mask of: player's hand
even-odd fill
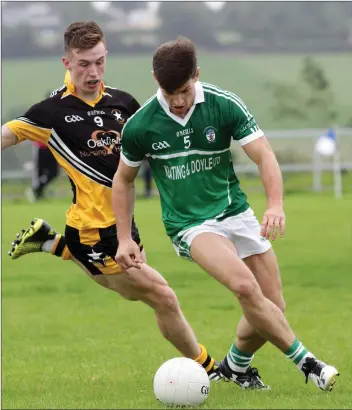
[[[285,233],[285,226],[286,218],[282,206],[272,206],[265,211],[262,221],[260,235],[266,238],[266,239],[270,239],[275,240],[279,230],[281,239]]]
[[[136,242],[131,239],[124,241],[119,241],[119,244],[115,259],[117,263],[123,271],[133,267],[139,269],[141,268],[141,263],[143,263],[143,260],[140,249]]]

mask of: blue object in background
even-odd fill
[[[335,141],[336,141],[336,134],[333,128],[329,128],[327,133],[327,137]]]

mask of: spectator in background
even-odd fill
[[[32,181],[32,186],[26,189],[26,195],[29,202],[32,203],[44,198],[46,188],[59,174],[59,165],[48,147],[44,144],[34,140],[32,151],[33,166]],[[46,93],[46,98],[50,98],[51,91]],[[67,80],[65,77],[65,83]]]
[[[45,190],[50,183],[59,175],[59,166],[56,160],[51,152],[45,144],[35,141],[33,144],[33,163],[34,165],[32,179],[32,186],[26,190],[27,200],[32,203],[44,198],[45,194]]]
[[[144,161],[143,175],[144,185],[144,194],[143,194],[145,198],[148,198],[152,197],[152,175],[150,166],[148,161]]]

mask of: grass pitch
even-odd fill
[[[28,225],[33,216],[45,218],[58,230],[63,230],[66,209],[70,202],[65,199],[48,201],[33,205],[24,202],[4,201],[2,208],[2,407],[8,409],[66,409],[163,408],[154,398],[152,386],[154,373],[162,363],[179,354],[158,333],[151,310],[139,303],[125,301],[116,294],[96,285],[74,264],[46,254],[33,254],[12,262],[6,253],[17,232]],[[273,244],[280,264],[287,307],[287,316],[299,339],[320,358],[337,366],[341,374],[332,394],[319,391],[311,384],[305,385],[303,375],[278,351],[268,344],[256,354],[253,365],[258,367],[263,378],[273,389],[268,392],[247,392],[230,383],[212,384],[209,396],[202,408],[352,408],[352,355],[350,349],[352,334],[351,318],[352,306],[352,224],[351,220],[352,198],[350,194],[338,202],[328,194],[316,195],[289,195],[286,200],[287,228],[286,238]],[[217,359],[222,358],[232,342],[236,324],[240,316],[240,308],[230,293],[194,265],[177,257],[161,223],[159,203],[157,199],[137,201],[136,217],[147,252],[149,262],[163,273],[178,295],[185,314],[197,333],[199,339]],[[252,194],[249,199],[260,220],[264,208],[263,195]]]

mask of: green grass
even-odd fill
[[[152,388],[153,375],[162,362],[179,354],[158,334],[152,312],[142,304],[125,301],[116,294],[98,286],[73,264],[45,254],[33,254],[12,262],[6,253],[15,233],[27,225],[33,216],[45,218],[58,230],[64,229],[64,213],[70,201],[66,199],[40,203],[32,207],[23,202],[3,201],[2,211],[2,408],[62,409],[73,408],[99,409],[124,408],[163,408],[155,399]],[[299,339],[320,358],[337,366],[341,373],[333,393],[320,392],[311,384],[305,385],[303,376],[280,352],[268,345],[255,355],[254,365],[258,366],[264,381],[272,386],[271,392],[246,392],[229,383],[213,384],[204,408],[352,408],[352,357],[350,349],[352,336],[351,317],[352,305],[351,220],[352,194],[339,201],[326,194],[318,195],[289,195],[286,200],[287,232],[285,239],[274,244],[280,264],[287,307],[287,316]],[[158,199],[137,201],[136,215],[150,263],[162,272],[178,295],[185,314],[194,328],[200,340],[216,358],[221,359],[232,342],[235,326],[240,316],[240,308],[229,293],[196,266],[177,257],[160,221],[160,211]],[[265,201],[262,195],[251,195],[251,203],[260,219]]]
[[[278,118],[272,110],[273,102],[271,93],[267,86],[268,81],[293,83],[297,83],[304,55],[296,54],[232,55],[212,54],[200,53],[199,62],[201,69],[201,80],[214,84],[234,92],[243,98],[254,114],[262,129],[321,127],[326,125]],[[42,99],[47,92],[60,86],[63,80],[64,70],[59,58],[48,59],[17,60],[4,60],[2,64],[2,72],[3,118],[8,118],[14,111],[19,110],[18,115],[27,107]],[[142,103],[149,97],[155,93],[155,83],[151,75],[151,55],[113,57],[113,55],[109,57],[106,78],[109,85],[128,91]],[[350,95],[351,83],[350,68],[352,64],[352,54],[337,54],[318,54],[313,57],[321,64],[325,71],[335,97],[338,118],[337,123],[343,124],[350,115]]]

